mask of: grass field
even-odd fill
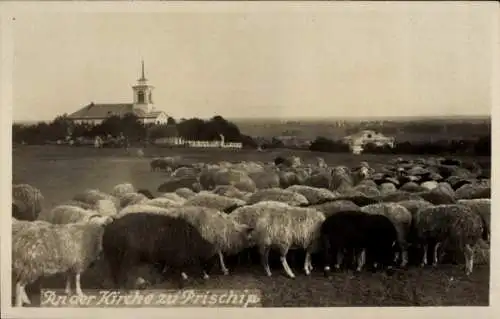
[[[262,267],[254,267],[231,269],[231,275],[223,276],[218,267],[207,282],[191,277],[188,286],[208,288],[261,289],[263,306],[273,307],[290,306],[456,306],[487,306],[489,302],[489,265],[476,266],[473,275],[465,277],[462,266],[444,265],[434,268],[399,270],[392,276],[381,273],[364,272],[356,275],[346,272],[335,274],[331,280],[325,279],[320,271],[322,265],[315,265],[315,269],[310,277],[306,277],[300,268],[293,269],[298,277],[292,280],[285,277],[282,269],[276,267],[271,278],[265,277]],[[60,202],[72,198],[74,194],[87,188],[98,188],[107,192],[115,185],[122,182],[130,182],[139,188],[147,188],[154,192],[166,177],[165,173],[149,171],[149,157],[181,155],[189,162],[200,161],[207,162],[253,160],[269,161],[282,152],[268,152],[178,149],[178,150],[150,148],[145,149],[145,158],[140,158],[127,154],[126,150],[106,149],[98,150],[91,148],[73,148],[53,146],[24,146],[13,148],[13,183],[28,183],[39,188],[46,198],[45,209],[50,208]],[[372,166],[386,162],[393,156],[377,155],[325,154],[321,153],[302,152],[298,154],[307,162],[321,155],[327,163],[337,165],[341,164],[356,165],[361,161],[368,161]],[[83,289],[102,288],[108,277],[104,265],[97,264],[83,275],[82,283]],[[27,288],[34,307],[39,303],[39,288],[64,288],[64,281],[60,275],[42,280]],[[156,284],[153,288],[168,288],[172,285],[168,281]],[[482,158],[479,162],[488,163],[490,159]]]

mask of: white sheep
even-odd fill
[[[149,200],[144,194],[133,192],[129,193],[121,194],[118,198],[120,202],[120,207],[123,208],[127,206],[135,204],[139,204],[147,202]]]
[[[76,292],[79,296],[83,295],[80,280],[81,275],[98,257],[102,248],[102,236],[104,228],[93,223],[75,223],[60,225],[55,225],[41,221],[29,222],[18,222],[12,223],[12,271],[16,285],[16,306],[20,307],[25,303],[30,303],[25,290],[26,285],[31,284],[41,277],[49,276],[59,273],[66,273],[66,293],[71,294],[71,275],[75,275]]]
[[[113,188],[111,192],[111,195],[116,197],[118,198],[125,194],[129,193],[133,193],[136,191],[135,190],[134,186],[130,183],[123,183],[115,186]]]
[[[12,186],[12,197],[15,202],[22,204],[17,206],[19,208],[23,207],[17,212],[18,216],[15,216],[22,220],[27,220],[31,221],[36,220],[43,207],[44,198],[40,190],[28,184],[16,184]]]
[[[235,198],[228,197],[215,194],[203,191],[198,194],[194,196],[187,200],[184,204],[186,206],[199,206],[203,207],[212,208],[221,211],[225,210],[225,209],[235,205],[240,206],[245,204],[245,201]]]
[[[101,225],[105,225],[110,223],[113,219],[109,216],[104,216],[100,215],[97,211],[85,209],[80,207],[68,205],[60,205],[55,207],[51,210],[46,210],[41,213],[38,219],[44,221],[54,224],[84,223],[96,223]]]
[[[318,247],[319,229],[325,218],[323,213],[311,208],[294,207],[282,202],[270,201],[264,201],[252,205],[240,207],[233,211],[228,217],[255,229],[251,236],[259,247],[264,268],[268,276],[272,276],[268,262],[268,257],[271,247],[278,247],[280,251],[280,260],[285,271],[290,278],[296,277],[288,264],[286,258],[288,251],[294,247],[298,247],[302,248],[306,251],[306,255],[304,263],[304,270],[307,276],[312,271],[311,255]]]
[[[184,188],[177,188],[179,189],[175,190],[175,194],[176,194],[185,199],[187,199],[195,195],[196,193],[192,190],[188,188],[182,187]]]
[[[113,217],[117,214],[117,210],[115,206],[115,203],[108,199],[102,199],[92,203],[87,203],[75,200],[70,200],[64,202],[57,206],[64,205],[74,206],[89,210],[93,210],[99,213],[100,215]]]
[[[77,194],[73,197],[73,200],[81,201],[82,202],[91,204],[95,204],[97,201],[106,199],[112,201],[115,205],[116,209],[120,209],[120,200],[115,197],[109,194],[103,192],[97,189],[87,189],[82,192]]]
[[[333,192],[325,188],[318,188],[305,185],[293,185],[285,189],[288,191],[298,193],[304,196],[310,204],[315,204],[326,201],[335,199],[341,195],[337,192]]]
[[[168,208],[179,207],[184,205],[180,203],[172,200],[168,198],[160,197],[156,197],[158,198],[151,199],[147,201],[140,203],[141,204],[146,205],[155,206],[163,208]]]
[[[192,193],[193,194],[188,197],[184,197],[176,192],[174,193],[162,193],[156,198],[165,198],[177,203],[181,205],[185,203],[186,199],[190,198],[195,195],[197,194],[190,190]]]
[[[307,205],[308,201],[306,197],[302,194],[278,188],[270,188],[268,189],[262,189],[257,191],[249,196],[247,203],[251,205],[263,201],[274,201],[286,203],[292,206]]]

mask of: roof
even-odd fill
[[[358,132],[348,136],[346,136],[342,139],[357,139],[364,138],[368,135],[372,135],[370,139],[392,139],[392,137],[389,137],[385,136],[381,133],[370,130],[364,130],[359,132]]]
[[[129,113],[133,113],[141,118],[155,118],[159,116],[163,111],[154,111],[146,114],[143,110],[138,109],[134,109],[133,104],[129,103],[121,104],[98,104],[90,103],[77,111],[69,115],[69,119],[103,119],[112,116],[123,116]]]

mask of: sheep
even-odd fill
[[[185,199],[187,199],[195,195],[196,193],[192,190],[189,188],[182,187],[175,190],[175,194],[176,194]]]
[[[336,256],[335,268],[338,270],[342,264],[343,251],[353,251],[357,260],[357,264],[356,271],[361,271],[367,255],[370,263],[375,262],[380,263],[389,269],[392,268],[393,252],[393,246],[397,239],[397,232],[393,224],[388,217],[381,215],[372,215],[358,210],[352,211],[347,210],[339,212],[328,217],[322,224],[320,230],[320,237],[323,244],[324,252],[324,272],[325,276],[329,277],[332,256]]]
[[[171,199],[163,197],[159,197],[157,198],[151,199],[140,204],[139,205],[145,204],[144,205],[154,206],[158,207],[165,208],[179,207],[183,205],[183,203],[171,200]],[[130,205],[133,206],[135,205]]]
[[[351,174],[349,169],[345,166],[337,166],[332,169],[331,176],[331,181],[329,189],[332,190],[336,190],[340,192],[341,192],[346,189],[350,189],[354,186]]]
[[[242,200],[244,200],[247,193],[241,191],[237,188],[232,185],[218,185],[212,191],[214,194],[229,197],[236,198]]]
[[[351,201],[347,200],[332,200],[334,201],[329,201],[317,204],[306,206],[315,209],[322,212],[326,216],[324,217],[328,217],[341,211],[349,211],[358,210],[361,208],[360,207]]]
[[[120,207],[123,208],[130,205],[135,204],[140,204],[145,202],[149,200],[145,195],[133,192],[129,193],[123,194],[119,197],[120,203]]]
[[[113,202],[117,210],[118,209],[120,208],[120,202],[117,198],[113,196],[100,191],[101,190],[93,189],[87,189],[82,192],[75,195],[72,199],[78,201],[85,202],[83,203],[95,204],[97,201],[102,200],[109,200]]]
[[[390,194],[396,192],[397,190],[396,186],[392,183],[385,182],[380,185],[379,184],[380,194],[383,195]]]
[[[306,197],[299,193],[294,192],[285,190],[278,188],[272,188],[268,189],[259,190],[250,196],[247,202],[249,204],[254,204],[258,202],[265,201],[277,201],[286,203],[292,206],[297,206],[303,204],[308,204],[308,201]]]
[[[162,193],[167,192],[174,192],[180,188],[188,188],[196,192],[200,190],[198,183],[198,178],[194,176],[184,176],[182,177],[170,177],[163,183],[158,187],[157,191]]]
[[[278,171],[278,174],[280,182],[280,187],[282,188],[286,188],[293,185],[296,185],[305,183],[297,173],[292,171]]]
[[[206,170],[201,173],[199,179],[203,189],[207,190],[211,190],[218,185],[232,185],[242,191],[250,192],[254,192],[256,188],[255,182],[249,177],[247,173],[239,170],[231,169],[218,169],[214,170]]]
[[[463,251],[466,263],[465,269],[466,275],[472,274],[474,260],[473,255],[473,247],[481,238],[483,234],[483,221],[479,215],[466,205],[460,204],[444,204],[419,210],[414,219],[411,230],[411,237],[413,241],[423,246],[424,252],[421,266],[427,265],[427,251],[429,247],[433,248],[434,254],[433,266],[437,264],[437,251],[439,246],[448,244],[457,247]]]
[[[141,194],[145,196],[149,199],[152,199],[156,197],[147,189],[140,189],[136,191],[138,192],[137,193]]]
[[[286,273],[290,278],[295,278],[295,275],[288,265],[286,258],[288,251],[294,247],[300,247],[306,251],[304,266],[305,275],[309,275],[312,269],[311,258],[311,253],[315,252],[318,248],[319,230],[321,224],[325,219],[323,213],[311,208],[294,207],[283,203],[267,201],[260,205],[256,210],[264,213],[257,213],[258,218],[254,221],[255,227],[251,236],[259,248],[261,256],[261,260],[267,276],[272,276],[268,262],[268,258],[271,247],[278,247],[280,254],[280,259],[282,266]]]
[[[408,264],[408,254],[407,250],[408,246],[407,238],[409,234],[411,228],[412,218],[412,214],[403,206],[396,203],[380,203],[365,206],[361,208],[361,211],[366,213],[371,214],[383,215],[390,219],[394,226],[397,231],[397,241],[398,245],[401,255],[401,266],[404,267]]]
[[[415,193],[424,191],[427,190],[414,182],[408,182],[404,184],[399,188],[400,191],[404,191],[412,193]]]
[[[59,204],[58,206],[65,205],[74,206],[82,208],[88,210],[92,210],[98,213],[103,216],[108,216],[112,217],[117,214],[117,210],[114,202],[110,200],[105,199],[101,199],[93,203],[86,203],[81,201],[73,200],[66,201]]]
[[[100,215],[97,211],[86,209],[77,206],[65,205],[60,205],[55,207],[51,210],[46,210],[41,213],[38,220],[49,222],[53,224],[85,223],[93,222],[102,225],[108,224],[112,221],[112,217],[108,216],[104,216]]]
[[[435,181],[426,181],[420,184],[421,187],[426,189],[427,190],[431,190],[437,187],[438,185],[439,184]]]
[[[297,183],[299,184],[303,184],[311,187],[320,188],[324,188],[333,190],[337,190],[331,188],[332,180],[332,176],[326,172],[316,172],[306,177],[303,183]]]
[[[363,183],[361,183],[352,188],[353,191],[358,192],[359,192],[365,196],[370,197],[377,197],[381,195],[381,193],[377,187],[378,186],[367,185]]]
[[[125,215],[139,213],[145,213],[165,215],[172,215],[168,209],[173,207],[163,204],[162,206],[162,202],[157,199],[154,199],[147,203],[137,204],[128,206],[122,209],[117,215],[115,219],[123,218]],[[173,206],[176,207],[181,207],[179,206]]]
[[[277,173],[262,170],[262,171],[250,172],[249,171],[248,176],[253,180],[255,184],[257,189],[275,188],[279,188],[280,186],[280,178]]]
[[[482,219],[484,225],[483,226],[484,229],[483,238],[486,242],[490,242],[491,224],[491,199],[487,198],[482,198],[480,199],[462,199],[457,201],[458,204],[462,204],[467,206],[471,208],[475,212],[479,214]]]
[[[157,214],[183,218],[196,227],[200,232],[204,239],[215,245],[218,252],[221,268],[224,274],[228,274],[228,270],[225,265],[222,253],[228,253],[233,254],[246,247],[250,240],[249,234],[251,230],[248,226],[226,217],[226,215],[215,209],[197,206],[187,206],[168,208],[152,207],[148,205],[134,205],[126,208],[120,212],[120,218],[129,214],[146,213]]]
[[[130,183],[124,183],[114,186],[110,194],[115,197],[119,198],[123,195],[129,193],[133,193],[136,191],[135,190],[134,186]]]
[[[396,203],[404,207],[411,213],[412,217],[416,215],[419,210],[435,206],[433,204],[424,200],[403,200],[405,201],[400,201]]]
[[[13,184],[12,187],[12,196],[13,200],[17,203],[22,203],[22,205],[18,204],[17,206],[18,210],[16,219],[25,220],[31,221],[36,220],[43,207],[44,197],[39,189],[35,187],[28,184]]]
[[[71,274],[75,274],[76,292],[79,296],[83,295],[80,282],[81,275],[98,257],[101,251],[102,235],[105,229],[100,225],[89,223],[76,223],[56,225],[40,221],[33,222],[15,222],[12,226],[12,271],[16,285],[16,306],[20,306],[24,303],[30,303],[25,291],[26,285],[31,284],[39,278],[60,273],[66,273],[66,293],[71,294],[71,283],[70,278]]]
[[[325,188],[317,188],[305,185],[294,185],[285,189],[288,191],[298,193],[304,196],[310,204],[314,204],[325,201],[334,199],[340,195],[339,193],[333,192]]]
[[[384,202],[397,202],[409,200],[417,200],[424,201],[424,199],[417,194],[403,191],[400,191],[388,194],[381,197],[381,201]]]
[[[169,268],[179,271],[183,271],[191,267],[195,267],[203,271],[204,275],[211,270],[217,254],[215,246],[203,238],[199,231],[187,221],[179,217],[147,213],[137,213],[126,215],[116,220],[105,228],[103,239],[103,254],[108,263],[115,285],[119,287],[125,280],[127,270],[143,261],[153,264],[158,263]]]
[[[163,193],[159,194],[158,198],[165,198],[170,200],[176,203],[183,204],[184,204],[187,199],[179,195],[175,192],[171,193]],[[193,196],[197,194],[198,193],[193,193]],[[192,197],[191,195],[190,197]]]
[[[491,187],[489,186],[485,186],[478,184],[474,183],[472,184],[467,184],[462,186],[455,191],[456,197],[458,199],[466,199],[487,198],[491,198]]]
[[[202,192],[198,194],[185,201],[184,206],[198,206],[216,209],[222,211],[227,208],[236,205],[244,205],[245,201],[239,199],[208,193]]]
[[[169,164],[165,159],[158,158],[154,158],[150,163],[150,170],[153,172],[157,170],[161,170],[166,171],[170,169]]]
[[[443,188],[439,186],[429,191],[419,192],[421,193],[414,193],[419,196],[425,200],[430,202],[434,204],[435,205],[448,204],[452,204],[456,202],[455,195],[448,192],[448,190],[444,189]]]
[[[174,177],[193,177],[197,176],[198,172],[197,169],[196,169],[192,167],[179,167],[173,172],[171,176]]]

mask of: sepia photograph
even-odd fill
[[[200,318],[210,308],[333,308],[329,318],[342,308],[381,307],[478,307],[460,313],[478,316],[493,305],[493,242],[491,213],[492,163],[492,121],[498,54],[498,4],[494,2],[317,1],[96,3],[75,2],[1,3],[1,112],[5,127],[2,133],[2,147],[9,155],[2,166],[2,316],[40,315],[66,307],[76,315],[98,308],[154,309],[163,316],[173,309],[198,308]],[[371,316],[389,317],[375,311]]]

